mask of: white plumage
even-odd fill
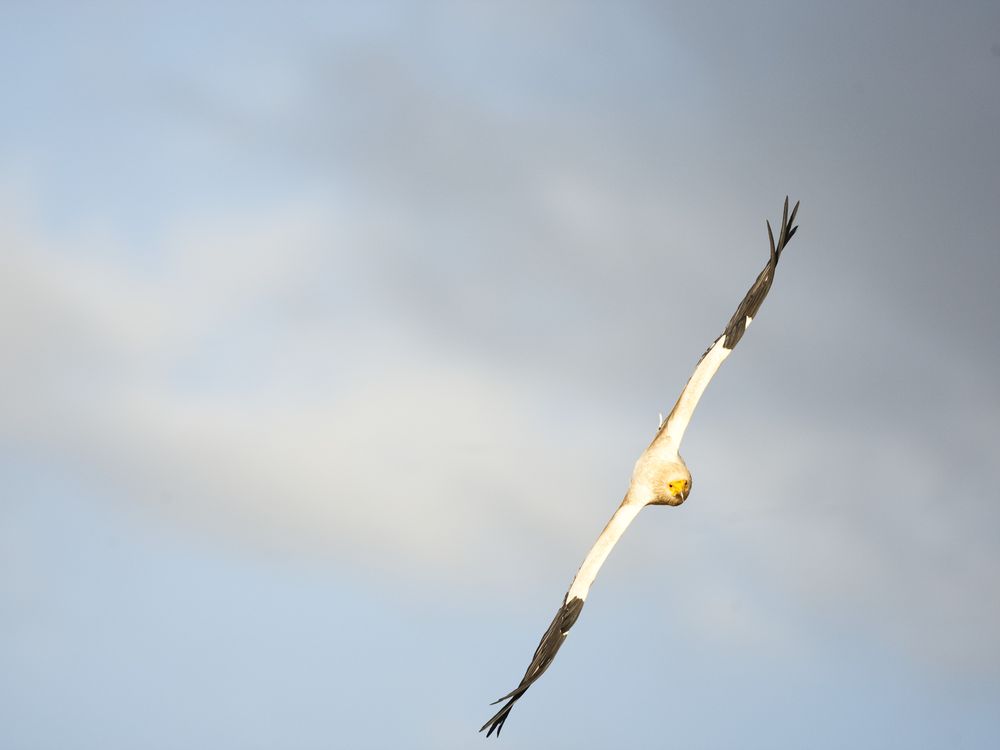
[[[652,441],[637,460],[625,497],[586,556],[549,628],[543,636],[518,687],[494,703],[506,702],[480,730],[499,734],[514,704],[548,667],[578,617],[593,581],[614,546],[642,509],[648,505],[680,505],[686,500],[691,489],[691,475],[679,453],[679,447],[694,411],[708,384],[739,341],[757,313],[771,286],[778,261],[785,247],[798,228],[794,225],[798,202],[789,216],[786,196],[780,234],[776,245],[769,222],[767,226],[770,244],[770,258],[719,337],[711,345],[699,361],[669,415],[664,420],[661,414],[659,428]]]

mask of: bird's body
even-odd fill
[[[678,506],[688,498],[692,484],[691,474],[679,453],[679,447],[694,410],[708,384],[748,328],[770,288],[780,255],[796,230],[794,221],[798,208],[796,204],[789,218],[787,197],[777,246],[769,224],[770,258],[721,334],[703,355],[667,418],[662,420],[655,436],[636,462],[625,497],[585,558],[552,622],[542,638],[519,686],[495,703],[506,702],[480,730],[499,734],[514,704],[549,666],[580,613],[596,575],[614,546],[642,508],[651,505]]]

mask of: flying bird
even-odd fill
[[[770,257],[722,333],[705,351],[667,418],[661,420],[655,437],[636,462],[625,497],[586,556],[571,584],[556,615],[545,632],[523,677],[516,688],[493,703],[505,703],[481,728],[489,736],[495,732],[498,736],[514,705],[547,669],[579,616],[593,581],[614,546],[642,508],[648,505],[680,506],[688,497],[692,486],[692,476],[678,450],[695,408],[707,386],[722,364],[742,338],[771,288],[777,264],[785,248],[798,228],[794,224],[799,205],[797,201],[789,216],[789,202],[786,196],[779,239],[775,242],[770,223],[766,221],[770,245]]]

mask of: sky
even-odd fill
[[[635,459],[768,257],[765,219],[778,223],[784,196],[801,201],[798,229],[754,326],[708,388],[681,447],[695,486],[682,508],[646,508],[611,555],[555,664],[515,708],[499,742],[514,748],[682,747],[989,748],[1000,746],[1000,347],[1000,7],[994,2],[693,2],[59,3],[9,1],[0,6],[0,660],[0,745],[11,750],[163,748],[474,748],[491,701],[514,687],[588,548],[622,497]]]

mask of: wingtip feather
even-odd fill
[[[788,220],[788,210],[789,204],[788,197],[786,196],[783,207],[783,213],[781,226],[779,234],[778,245],[777,243],[779,254],[787,242]]]

